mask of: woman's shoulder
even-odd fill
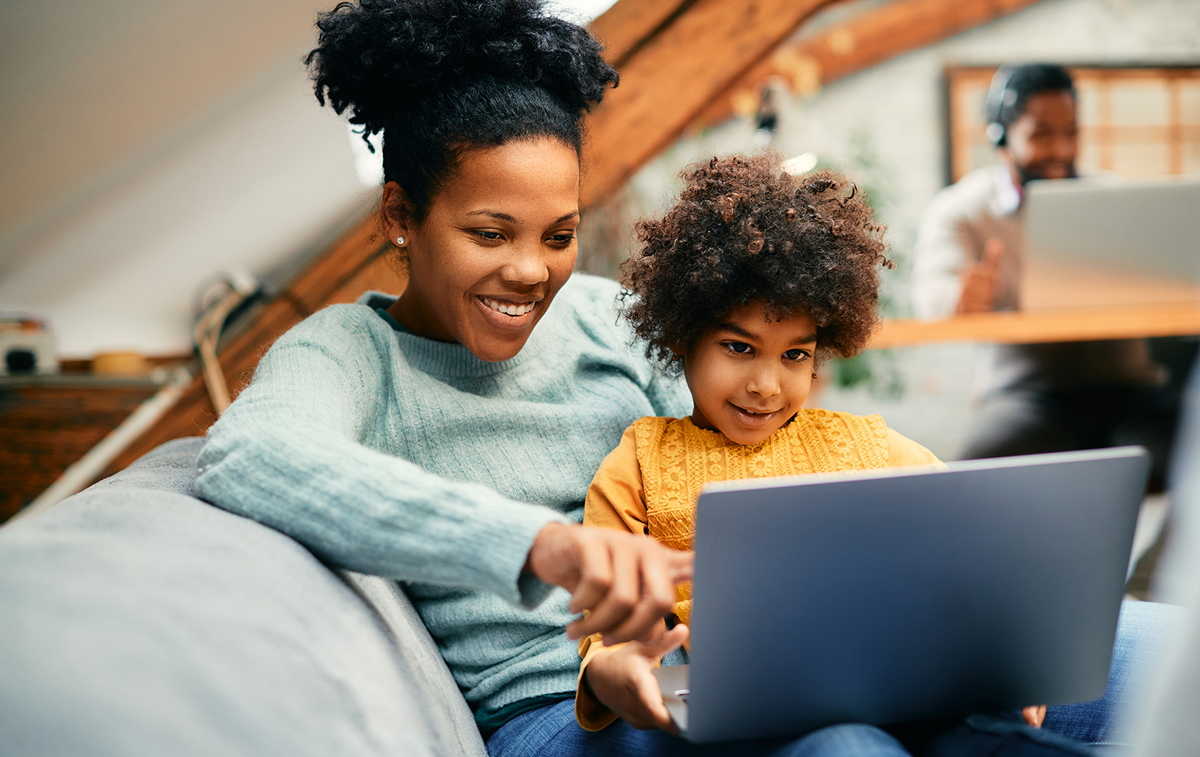
[[[352,303],[330,305],[308,316],[293,326],[276,339],[267,354],[279,360],[284,352],[294,360],[304,360],[304,354],[317,353],[336,358],[340,362],[377,362],[395,341],[390,326],[370,307],[364,304]]]
[[[372,302],[367,301],[368,293],[359,302],[334,304],[327,306],[303,319],[286,332],[285,336],[310,339],[317,338],[343,339],[348,335],[357,334],[363,336],[373,335],[374,332],[387,333],[391,330],[387,324],[372,307]]]
[[[573,273],[556,296],[554,306],[559,308],[577,318],[591,319],[597,317],[611,321],[615,319],[619,311],[620,285],[612,279],[583,273]]]
[[[634,340],[632,330],[620,315],[621,286],[613,280],[588,274],[574,273],[558,293],[545,320],[553,317],[556,329],[570,340],[575,340],[581,336],[587,341],[606,349],[617,349],[625,353]]]

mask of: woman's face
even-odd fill
[[[402,214],[390,213],[387,223],[389,237],[404,236],[409,263],[409,282],[405,292],[389,312],[412,334],[440,341],[462,344],[483,361],[502,361],[517,355],[573,269],[577,254],[575,230],[579,220],[579,158],[573,148],[556,140],[543,138],[511,142],[497,147],[474,149],[463,153],[451,181],[434,196],[425,219],[419,226],[405,221]],[[384,190],[384,208],[394,207],[400,188],[392,182]]]

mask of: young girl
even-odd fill
[[[799,179],[782,171],[778,155],[714,159],[685,175],[686,186],[677,204],[660,220],[639,224],[641,251],[624,265],[625,284],[636,298],[624,314],[648,345],[648,355],[685,376],[694,402],[694,413],[684,418],[644,417],[627,428],[618,447],[604,460],[587,494],[584,524],[647,534],[678,550],[691,550],[694,533],[694,504],[704,484],[712,481],[915,465],[940,465],[934,454],[886,426],[880,417],[804,408],[820,358],[832,354],[848,357],[863,349],[877,321],[878,269],[891,265],[867,204],[851,183],[829,172]],[[685,641],[691,606],[689,583],[679,585],[674,614],[682,623],[653,641],[606,647],[598,633],[581,641],[582,666],[576,700],[576,717],[585,730],[601,730],[618,717],[610,706],[633,718],[635,727],[673,728],[647,673],[661,658]],[[1026,720],[1040,724],[1041,712],[1031,707]]]

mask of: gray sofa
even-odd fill
[[[396,582],[329,568],[289,537],[190,497],[201,438],[188,438],[162,445],[122,472],[41,513],[0,528],[0,755],[485,755],[484,746],[468,708],[428,633]]]

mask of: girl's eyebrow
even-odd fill
[[[718,329],[731,332],[739,336],[750,339],[757,338],[757,335],[744,329],[737,324],[732,322],[719,324]],[[793,340],[793,344],[800,345],[814,343],[817,341],[817,334],[812,334],[806,335]]]
[[[718,329],[731,332],[734,334],[747,338],[755,338],[756,335],[745,330],[735,323],[731,322],[719,324]]]

